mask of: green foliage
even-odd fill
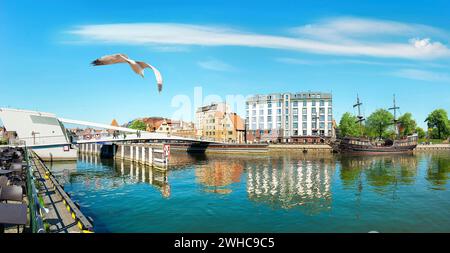
[[[347,112],[342,115],[339,125],[340,135],[342,137],[357,137],[361,136],[362,132],[363,132],[360,125],[357,121],[357,117],[348,112]]]
[[[418,138],[421,139],[425,138],[426,135],[424,130],[420,127],[416,127],[416,133],[418,134]]]
[[[129,128],[138,130],[145,131],[146,129],[146,125],[143,121],[139,120],[135,120],[130,124]]]
[[[393,116],[390,112],[384,109],[378,109],[373,113],[369,116],[366,122],[366,128],[368,136],[373,137],[392,137],[389,135],[392,135],[392,125],[394,117]]]
[[[6,139],[0,138],[0,145],[7,145],[8,143],[8,141]]]
[[[450,135],[450,125],[447,112],[443,109],[437,109],[435,110],[429,114],[425,121],[427,123],[429,130],[429,135],[431,138],[444,139]]]
[[[404,114],[398,118],[400,133],[399,131],[400,136],[407,136],[413,134],[415,131],[417,126],[416,121],[412,118],[412,114],[410,113],[406,113]]]

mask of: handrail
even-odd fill
[[[34,181],[35,177],[33,175],[30,163],[29,157],[28,148],[25,147],[25,157],[27,164],[27,182],[26,180],[27,188],[27,196],[29,201],[30,217],[31,229],[33,233],[45,233],[44,225],[42,216],[39,210],[43,209],[39,201],[37,192],[36,187]]]
[[[67,210],[71,213],[73,219],[75,219],[80,230],[85,233],[90,233],[94,232],[93,224],[84,215],[76,204],[74,203],[58,181],[54,176],[52,172],[48,169],[41,157],[34,153],[35,156],[45,171],[46,176],[49,178],[53,186],[58,192],[62,198]]]

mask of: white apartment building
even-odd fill
[[[276,138],[288,142],[294,139],[304,137],[330,137],[334,135],[333,123],[332,100],[332,94],[319,92],[302,92],[298,93],[280,93],[264,95],[256,95],[246,100],[246,127],[250,134],[253,135],[254,141],[265,141],[272,140]]]

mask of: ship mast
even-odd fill
[[[359,96],[357,93],[357,99],[356,104],[353,105],[353,108],[357,107],[358,109],[358,113],[357,118],[358,118],[356,122],[360,124],[360,132],[361,130],[362,131],[362,122],[365,120],[363,116],[361,114],[360,105],[361,107],[362,103],[359,98]],[[361,133],[362,136],[362,132]]]
[[[394,121],[395,131],[396,135],[400,134],[398,132],[397,117],[396,113],[398,109],[399,109],[401,108],[396,105],[395,93],[393,96],[393,107],[387,109],[395,111],[394,112],[394,118],[393,123]]]

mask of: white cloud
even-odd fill
[[[443,73],[428,71],[416,69],[401,69],[391,74],[398,77],[399,77],[416,80],[432,82],[450,82],[450,75]]]
[[[369,56],[374,57],[414,59],[450,58],[450,49],[440,42],[433,41],[428,37],[434,34],[438,34],[440,30],[426,26],[414,25],[385,21],[375,21],[360,19],[338,19],[335,21],[323,24],[311,25],[294,29],[295,35],[273,35],[247,32],[230,28],[204,25],[196,25],[173,23],[141,23],[119,24],[87,25],[76,28],[69,32],[85,41],[101,43],[113,43],[134,45],[167,46],[237,46],[279,49],[332,55]],[[369,37],[381,34],[385,35],[400,34],[406,37],[394,41],[380,38],[374,39]]]
[[[326,19],[319,22],[291,29],[295,33],[301,35],[307,35],[312,37],[329,39],[334,38],[344,39],[349,37],[352,38],[361,37],[386,36],[386,35],[395,37],[400,36],[421,36],[430,35],[441,37],[448,37],[448,33],[440,29],[429,26],[418,24],[411,24],[385,20],[351,17],[337,17],[339,18]]]
[[[213,59],[214,60],[210,60],[202,61],[198,62],[198,65],[203,68],[205,69],[217,71],[223,71],[227,72],[230,71],[234,71],[235,69],[234,67],[222,61]]]

